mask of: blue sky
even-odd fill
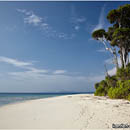
[[[109,70],[109,73],[113,73],[114,69],[110,62],[110,56],[109,52],[104,52],[104,46],[91,38],[91,34],[93,30],[101,28],[106,28],[110,26],[106,18],[107,13],[112,9],[114,9],[121,5],[125,4],[130,2],[0,2],[0,18],[1,16],[0,25],[0,92],[63,92],[67,92],[71,91],[78,92],[94,91],[94,83],[99,81],[104,78],[104,63],[106,63]]]

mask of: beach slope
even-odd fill
[[[1,107],[0,108],[0,129],[37,129],[41,128],[42,129],[110,129],[112,128],[112,124],[129,124],[130,126],[130,102],[126,100],[112,100],[105,97],[99,97],[95,96],[92,94],[80,94],[76,95],[69,95],[50,98],[33,100],[20,103],[12,104]]]

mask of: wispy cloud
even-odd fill
[[[86,18],[83,16],[72,16],[71,18],[71,22],[77,24],[86,22]]]
[[[24,17],[24,22],[30,24],[32,24],[36,26],[38,25],[42,22],[42,18],[35,15],[36,14],[31,14],[31,15],[25,18]]]
[[[48,23],[47,18],[48,17],[41,17],[37,15],[32,11],[28,11],[25,9],[17,9],[17,11],[23,14],[24,14],[24,19],[23,19],[25,24],[27,24],[37,27],[42,31],[42,35],[49,38],[51,37],[52,38],[68,39],[72,39],[74,36],[72,32],[72,34],[68,34],[64,32],[60,32],[55,29]],[[84,20],[85,19],[82,18],[78,19],[78,22],[83,22]]]
[[[32,72],[35,73],[48,73],[48,70],[44,69],[39,69],[32,67],[27,68]]]
[[[37,73],[46,73],[49,71],[44,69],[39,69],[32,66],[34,65],[30,62],[28,62],[20,61],[15,59],[2,56],[0,56],[0,62],[3,62],[14,66],[20,68],[25,69],[28,71],[26,72]]]
[[[26,62],[22,61],[7,57],[1,56],[0,57],[0,62],[3,62],[14,66],[20,68],[25,69],[25,71],[17,72],[10,72],[7,74],[17,77],[17,76],[24,77],[32,76],[35,77],[44,77],[46,75],[66,75],[66,77],[70,73],[67,73],[67,70],[62,70],[64,69],[60,70],[62,69],[53,70],[39,69],[35,67],[32,67],[35,65],[30,62]],[[89,82],[94,82],[99,80],[102,78],[99,76],[100,77],[96,76],[74,76],[75,77],[78,79],[87,80]],[[73,76],[72,72],[71,74],[72,78]]]
[[[17,11],[24,14],[25,15],[24,18],[24,23],[29,24],[36,26],[43,26],[41,27],[50,26],[45,22],[46,18],[43,18],[37,15],[32,11],[28,11],[25,9],[17,9]]]
[[[76,30],[79,30],[80,28],[81,27],[77,25],[73,28]]]
[[[52,73],[55,74],[64,74],[68,71],[64,70],[56,70]]]
[[[104,12],[105,14],[105,9],[106,5],[104,5],[101,10],[99,18],[98,23],[93,29],[92,32],[99,29],[103,28],[105,24],[104,17],[105,19]]]
[[[74,29],[77,31],[80,29],[84,22],[85,23],[86,22],[86,18],[84,16],[80,16],[77,14],[76,7],[75,6],[71,6],[71,16],[70,21],[72,24]]]
[[[103,53],[108,52],[103,48],[96,51],[98,52],[102,52]]]
[[[40,69],[36,67],[30,62],[26,62],[22,61],[7,57],[1,56],[0,57],[0,62],[6,63],[10,65],[12,65],[22,70],[18,71],[11,71],[7,73],[5,73],[5,77],[3,74],[3,78],[4,76],[6,80],[8,76],[9,85],[7,82],[2,83],[5,85],[11,87],[10,91],[19,91],[19,87],[17,86],[21,86],[20,88],[21,92],[22,90],[28,92],[26,91],[31,91],[31,90],[36,92],[37,91],[49,91],[53,92],[58,91],[92,91],[94,90],[93,87],[88,87],[94,85],[95,82],[97,82],[101,81],[104,77],[104,75],[92,75],[84,76],[75,74],[67,71],[68,70],[62,69],[51,70],[44,69]],[[2,81],[2,77],[0,80],[1,81]]]
[[[2,56],[0,56],[0,62],[4,62],[10,64],[11,64],[17,67],[24,67],[27,66],[25,67],[32,65],[32,63],[30,62],[25,62],[14,59]]]

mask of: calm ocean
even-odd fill
[[[79,94],[81,93],[0,93],[0,106],[2,106],[8,104],[19,102],[25,101],[28,100],[38,99],[52,97],[60,96],[65,95]],[[88,94],[87,92],[86,94]]]

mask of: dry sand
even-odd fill
[[[33,100],[20,103],[12,104],[1,107],[0,108],[0,129],[40,129],[38,128],[45,129],[78,129],[82,130],[97,129],[101,130],[104,129],[112,129],[112,124],[129,124],[130,126],[130,102],[129,102],[125,100],[112,100],[105,97],[99,97],[95,96],[92,94],[81,94],[77,95],[74,95],[62,96],[50,98]],[[130,128],[125,129],[127,130],[130,129]]]

